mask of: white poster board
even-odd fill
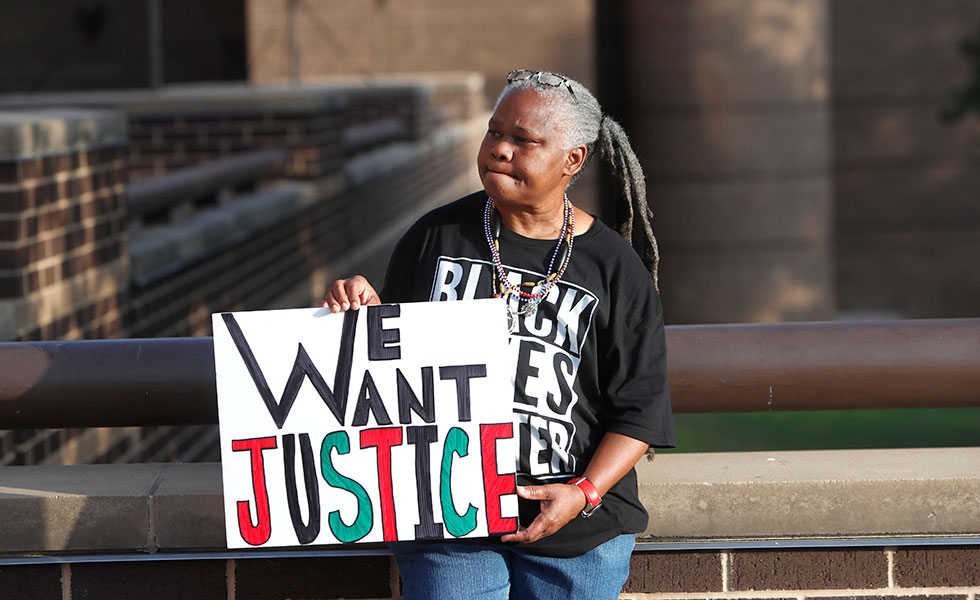
[[[213,324],[227,544],[229,548],[263,547],[488,536],[517,530],[511,374],[508,370],[506,309],[502,300],[375,305],[335,315],[323,308],[213,314]]]

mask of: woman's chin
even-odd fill
[[[484,188],[488,195],[496,200],[505,201],[516,196],[516,180],[506,175],[494,173],[489,173],[484,176],[483,181]]]

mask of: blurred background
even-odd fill
[[[968,0],[502,0],[489,4],[450,0],[9,0],[0,5],[0,340],[17,341],[209,335],[211,312],[313,305],[332,278],[358,272],[380,279],[392,244],[418,215],[479,187],[473,162],[490,107],[511,68],[545,69],[567,73],[595,91],[606,111],[624,123],[644,167],[662,258],[660,286],[668,324],[979,317],[980,296],[980,2]],[[722,415],[678,415],[679,451],[976,445],[980,440],[978,409]],[[0,430],[0,464],[215,460],[214,427]],[[608,221],[612,204],[608,174],[596,167],[572,189],[572,199]]]

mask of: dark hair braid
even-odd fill
[[[603,116],[601,120],[598,143],[600,152],[610,165],[617,184],[616,226],[621,236],[634,247],[647,267],[655,286],[658,287],[659,248],[652,227],[652,212],[647,203],[645,181],[642,168],[629,142],[628,136],[619,124],[609,116]],[[642,235],[638,236],[634,228],[634,220],[637,216],[642,228]]]

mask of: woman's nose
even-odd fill
[[[508,161],[513,154],[513,148],[506,142],[501,141],[496,143],[490,150],[490,155],[496,160],[501,160]]]
[[[490,154],[493,159],[503,161],[509,161],[512,156],[512,146],[505,140],[498,140],[490,149]]]

